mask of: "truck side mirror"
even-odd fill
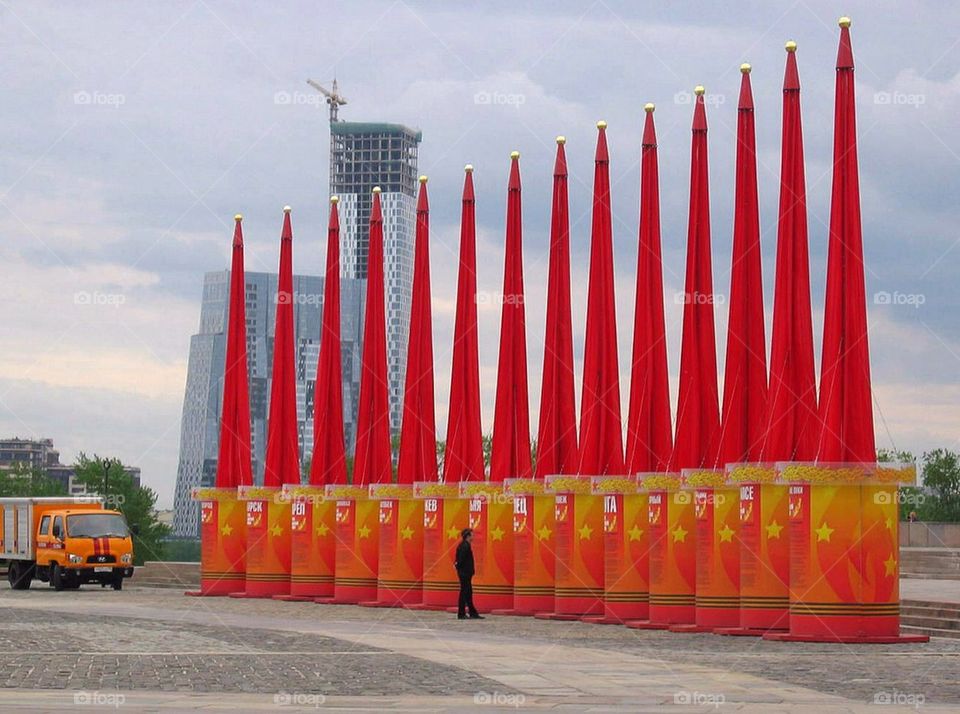
[[[139,524],[133,524],[130,526],[130,530],[133,535],[139,536],[140,534],[140,529]]]
[[[60,524],[55,523],[52,530],[53,536],[58,539],[62,539],[62,533],[61,529]]]

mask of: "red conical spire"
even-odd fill
[[[606,122],[600,121],[598,125],[598,139],[596,148],[590,269],[585,339],[581,406],[579,474],[616,474],[624,471],[620,403],[614,285],[608,151],[605,132]]]
[[[803,145],[800,105],[800,85],[795,54],[796,42],[786,43],[787,57],[783,89],[782,148],[774,309],[771,341],[767,427],[761,457],[762,461],[809,460],[815,456],[817,417],[816,391],[810,287]]]
[[[697,87],[692,134],[690,195],[686,270],[676,435],[670,466],[672,471],[688,468],[712,467],[716,464],[719,429],[719,400],[718,396],[710,235],[706,116],[703,87]]]
[[[532,472],[529,425],[524,300],[522,263],[522,218],[519,152],[513,152],[508,189],[504,276],[500,344],[490,471],[490,482],[502,482],[504,478],[529,478]]]
[[[216,488],[235,488],[241,485],[252,485],[250,415],[245,316],[245,289],[242,228],[242,216],[238,213],[235,217],[235,230],[233,239],[228,321],[219,445],[215,484]]]
[[[458,288],[450,387],[450,394],[443,480],[448,483],[464,481],[482,481],[484,477],[479,387],[478,335],[477,328],[475,206],[472,166],[466,165],[463,191],[461,220]]]
[[[289,205],[284,210],[284,218],[282,231],[273,353],[272,378],[264,475],[264,486],[271,487],[300,483],[300,470],[296,394],[296,371],[294,341],[294,302],[292,256],[292,231]]]
[[[819,404],[821,429],[817,460],[826,461],[872,462],[876,459],[869,357],[856,136],[854,71],[848,18],[840,18],[841,33],[837,64],[833,176]]]
[[[314,442],[309,483],[318,486],[329,484],[345,484],[347,480],[342,399],[341,330],[338,196],[331,197],[329,222],[320,348],[315,385],[314,406]]]
[[[637,278],[631,385],[627,434],[626,467],[629,473],[636,473],[666,470],[672,448],[672,435],[663,296],[657,144],[653,115],[655,105],[647,104],[642,144],[640,219]]]
[[[719,460],[721,464],[760,460],[766,426],[767,382],[756,158],[756,143],[753,104],[750,82],[750,64],[741,65],[742,76],[738,116],[736,161],[735,206],[730,295]]]
[[[541,478],[547,475],[574,473],[578,465],[570,285],[570,263],[567,165],[564,148],[565,137],[558,137],[554,174],[549,268],[546,313],[546,329],[537,449],[536,476]]]
[[[387,380],[383,256],[383,222],[379,187],[375,187],[369,226],[368,261],[361,378],[359,396],[356,446],[352,484],[362,486],[374,483],[389,483],[392,479],[389,420],[389,393]]]
[[[410,484],[418,480],[434,482],[438,479],[436,441],[429,256],[429,211],[427,193],[427,176],[421,176],[417,210],[413,282],[405,387],[397,477],[398,483]]]

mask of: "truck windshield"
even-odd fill
[[[116,514],[109,514],[91,513],[71,515],[67,517],[67,534],[71,537],[78,538],[89,537],[93,538],[104,537],[117,537],[124,538],[129,536],[129,530],[123,516]]]

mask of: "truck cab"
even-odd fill
[[[8,578],[13,589],[28,589],[33,578],[48,582],[55,590],[76,589],[82,584],[94,582],[120,590],[124,579],[133,576],[133,555],[132,534],[121,512],[104,509],[100,500],[24,498],[0,499],[0,517],[3,521],[3,539],[0,543],[0,558],[8,558]]]

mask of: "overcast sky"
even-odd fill
[[[342,119],[400,122],[423,129],[419,171],[429,175],[438,430],[445,433],[462,166],[476,166],[480,290],[495,293],[501,289],[505,190],[511,149],[522,151],[525,268],[532,420],[536,424],[542,354],[551,178],[556,134],[566,134],[571,194],[574,320],[578,366],[582,352],[595,121],[609,122],[622,394],[627,395],[634,294],[642,105],[657,102],[670,371],[676,396],[681,313],[672,296],[682,288],[693,86],[707,86],[714,274],[717,293],[729,291],[736,102],[742,61],[753,63],[768,334],[775,250],[783,43],[797,40],[803,102],[817,362],[824,288],[838,15],[852,15],[869,317],[878,445],[920,451],[939,446],[957,448],[960,423],[960,323],[957,312],[960,73],[960,6],[926,3],[742,2],[725,11],[711,3],[559,2],[429,2],[324,2],[236,3],[188,2],[66,3],[3,2],[0,21],[7,71],[1,73],[0,248],[0,436],[52,437],[69,463],[79,450],[115,455],[138,466],[165,506],[172,504],[189,340],[198,327],[202,274],[228,267],[233,213],[243,212],[248,270],[275,271],[282,205],[293,205],[295,272],[318,274],[324,263],[328,142],[327,111],[304,81],[337,79],[348,100]],[[498,305],[480,302],[483,429],[491,428],[499,318]],[[721,376],[726,307],[716,312]]]

